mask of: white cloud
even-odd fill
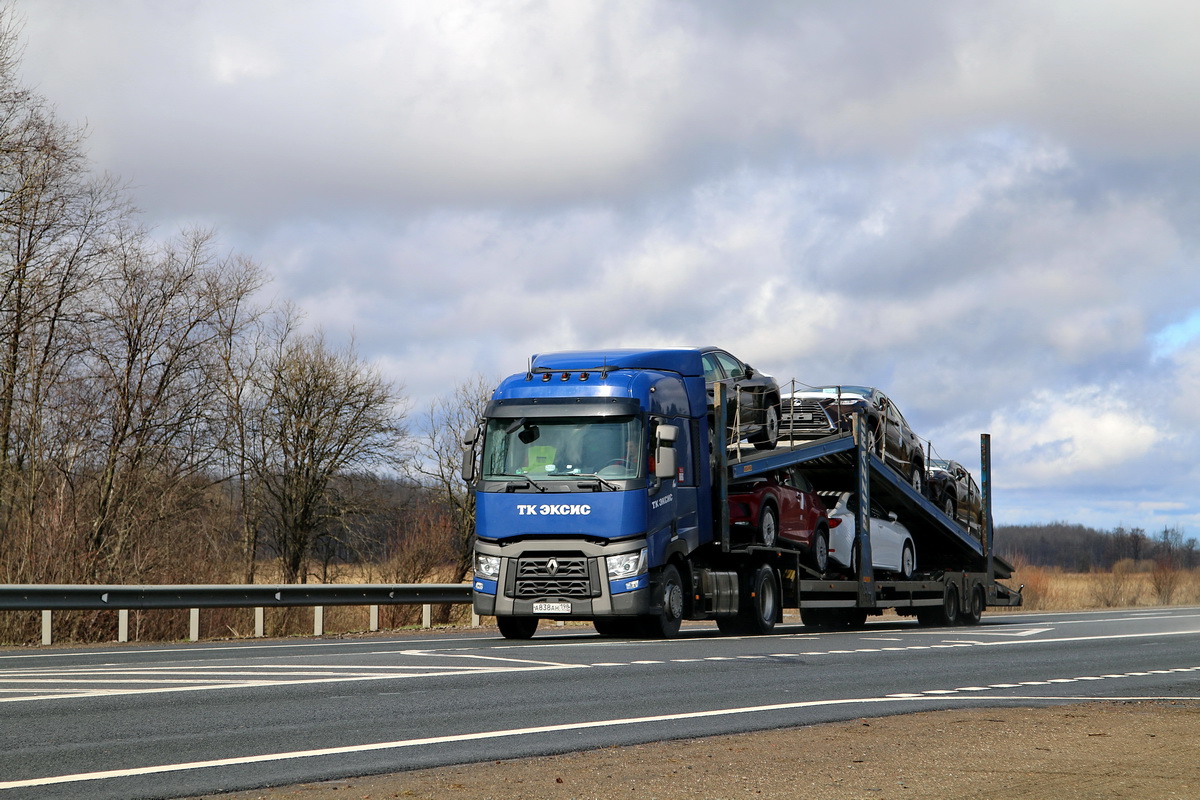
[[[1003,443],[1003,459],[1008,475],[1002,472],[997,482],[1000,486],[1033,487],[1048,484],[1076,485],[1084,481],[1116,477],[1128,471],[1133,463],[1154,451],[1166,438],[1162,430],[1118,387],[1081,386],[1064,393],[1038,391],[1018,405],[998,409],[989,426],[994,439]]]

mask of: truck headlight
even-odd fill
[[[646,571],[646,565],[648,554],[647,548],[642,548],[641,551],[606,557],[606,561],[608,578],[614,580],[639,575]]]
[[[493,580],[497,579],[499,574],[501,560],[499,556],[494,556],[477,554],[475,561],[475,571],[477,576]]]

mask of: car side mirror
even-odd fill
[[[897,512],[888,512],[888,519],[893,522],[897,521],[898,517]]]

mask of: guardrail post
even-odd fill
[[[255,610],[255,638],[263,638],[265,635],[265,611],[263,607],[257,607]]]
[[[471,627],[480,627],[480,617],[477,612],[472,611],[471,618]]]
[[[129,641],[129,609],[119,609],[118,614],[118,642],[124,643]]]
[[[52,644],[52,610],[42,610],[42,636],[41,640],[42,644],[47,646]]]
[[[199,608],[193,608],[188,611],[190,611],[189,626],[189,633],[190,641],[194,642],[199,641],[200,635],[200,627]]]
[[[324,633],[324,607],[319,605],[314,607],[314,625],[313,630],[314,636],[322,636]]]
[[[422,609],[422,627],[427,629],[432,627],[432,608],[431,604],[423,604]]]
[[[379,605],[371,605],[369,608],[369,631],[374,632],[379,630]]]

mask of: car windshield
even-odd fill
[[[872,391],[870,387],[851,385],[844,385],[840,386],[825,386],[819,387],[815,390],[825,394],[835,395],[842,394],[852,394],[861,395],[865,397],[870,395]]]
[[[946,460],[938,459],[933,459],[930,463],[932,468],[937,468],[942,469],[948,471],[950,470],[950,462]]]
[[[643,457],[642,427],[634,417],[578,418],[493,418],[488,421],[483,452],[483,476],[485,480],[508,480],[522,477],[537,480],[567,480],[584,476],[597,476],[611,480],[633,479],[644,477],[647,459]]]

